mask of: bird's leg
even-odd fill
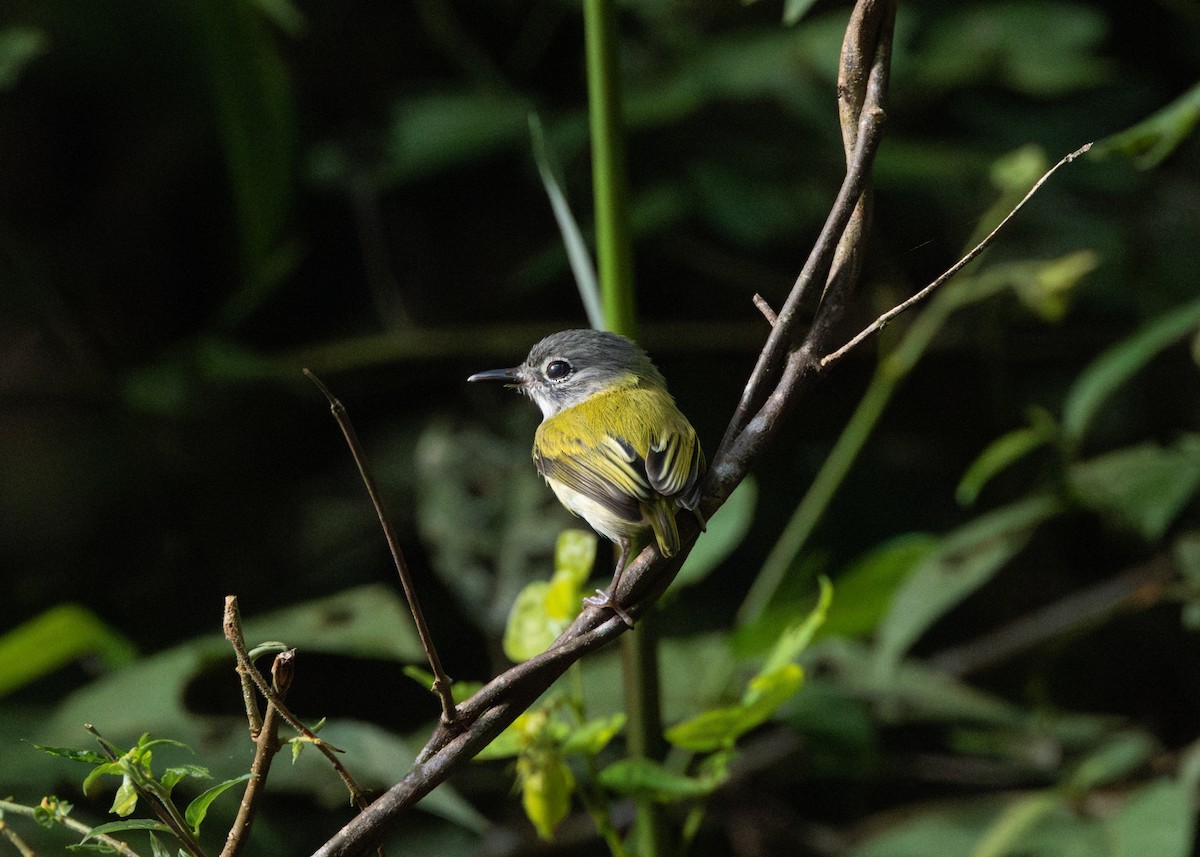
[[[612,581],[608,592],[597,589],[596,595],[584,598],[583,602],[589,606],[612,609],[625,623],[628,627],[633,628],[634,624],[632,619],[610,593],[617,593],[621,577],[627,564],[632,547],[632,539],[623,539],[615,543],[618,550],[618,558]]]

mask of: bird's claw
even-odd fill
[[[615,612],[629,628],[634,628],[634,621],[621,605],[606,592],[597,588],[596,595],[583,598],[583,603],[587,605],[600,609],[608,608]]]

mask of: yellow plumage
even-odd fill
[[[704,523],[697,510],[705,460],[694,429],[676,406],[662,377],[643,350],[624,336],[592,330],[575,330],[551,335],[535,345],[521,366],[477,373],[468,379],[502,381],[528,395],[544,414],[534,440],[533,457],[537,467],[564,506],[618,546],[619,554],[612,586],[614,593],[636,538],[647,529],[652,530],[660,552],[669,558],[681,549],[675,517],[678,508],[689,509]],[[599,599],[584,599],[592,605],[610,607],[631,625],[629,615],[609,596],[602,593]]]

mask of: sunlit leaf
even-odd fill
[[[256,775],[252,773],[247,773],[239,777],[228,780],[213,786],[196,797],[188,806],[185,812],[185,819],[191,828],[194,834],[199,835],[200,827],[207,814],[208,809],[214,800],[231,787]]]
[[[90,610],[78,604],[63,604],[52,608],[0,635],[0,697],[85,655],[95,656],[110,669],[131,662],[136,654],[135,647],[128,639],[106,624]]]
[[[759,676],[776,673],[800,655],[807,647],[823,624],[833,601],[834,589],[828,578],[818,577],[819,589],[818,601],[808,615],[798,620],[781,633],[759,672]]]
[[[599,754],[624,727],[627,715],[618,713],[606,718],[590,720],[570,730],[561,748],[563,754],[577,753],[593,756]]]
[[[696,779],[670,770],[660,763],[648,759],[639,758],[621,760],[601,770],[598,780],[603,787],[619,794],[647,798],[661,802],[671,802],[704,796],[711,793],[719,784],[715,781]]]
[[[518,763],[518,777],[522,795],[522,801],[525,812],[542,839],[552,839],[555,828],[569,812],[571,796],[574,790],[574,778],[569,768],[559,756],[552,754],[538,754],[534,756],[522,756]]]

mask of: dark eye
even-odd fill
[[[561,380],[567,376],[573,371],[571,365],[567,362],[563,360],[555,360],[546,365],[545,374],[548,379],[554,381]]]

